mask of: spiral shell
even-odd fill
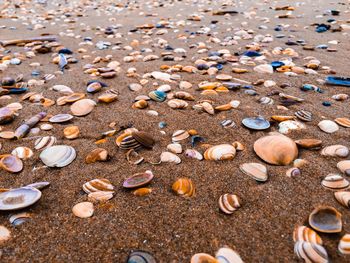
[[[225,195],[221,195],[218,202],[219,203],[219,207],[221,211],[227,214],[231,214],[239,208],[241,207],[240,200],[237,195],[233,194],[223,194]]]
[[[172,189],[176,194],[189,197],[193,196],[195,193],[195,188],[191,180],[187,178],[180,178],[174,182],[172,186]]]
[[[167,104],[169,104],[167,105],[173,109],[183,109],[187,107],[188,105],[189,104],[185,101],[180,99],[171,99],[173,100],[169,100]]]
[[[222,160],[231,160],[235,157],[236,153],[236,148],[229,144],[223,144],[219,145],[213,146],[206,150],[204,154],[204,158],[207,160],[215,160],[213,161]]]
[[[314,243],[321,245],[323,244],[321,237],[313,230],[311,228],[304,226],[298,226],[294,229],[293,234],[293,238],[294,242],[298,242],[298,241]]]
[[[321,155],[325,156],[340,157],[346,157],[349,155],[349,151],[348,147],[341,145],[330,145],[332,146],[328,146],[322,149],[321,154]]]
[[[350,192],[344,191],[337,191],[339,192],[335,192],[334,195],[335,199],[342,205],[345,207],[350,208]]]
[[[41,152],[40,157],[40,158],[44,164],[50,167],[63,167],[69,165],[76,157],[76,152],[74,148],[70,146],[64,145],[55,145],[57,146],[52,146],[47,148]]]
[[[170,152],[162,152],[160,157],[160,161],[163,163],[173,163],[177,164],[181,163],[181,159],[176,155]]]
[[[300,176],[301,172],[299,168],[295,167],[293,167],[289,169],[286,171],[286,176],[291,177]]]
[[[343,254],[348,254],[346,255],[350,254],[350,234],[345,234],[341,239],[338,245],[338,250]]]
[[[324,247],[318,244],[303,241],[299,241],[295,243],[294,250],[295,254],[301,259],[305,260],[305,262],[312,263],[328,263],[329,261],[327,252]]]
[[[186,139],[190,136],[188,132],[184,130],[179,130],[175,131],[172,135],[172,142],[177,143],[175,142],[179,142]]]
[[[52,136],[45,136],[40,138],[39,138],[35,141],[34,146],[34,147],[36,150],[45,149],[54,145],[57,141],[56,137]]]
[[[101,178],[103,179],[94,179],[88,182],[84,183],[82,187],[85,193],[89,194],[95,192],[104,191],[106,192],[115,190],[114,189],[114,187],[108,179]]]

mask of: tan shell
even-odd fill
[[[179,179],[173,183],[172,188],[173,191],[179,195],[190,197],[194,195],[195,193],[195,189],[194,185],[190,179],[186,178],[181,178]]]
[[[93,203],[89,202],[83,202],[76,204],[72,209],[73,214],[78,217],[81,218],[87,218],[92,216],[94,212],[94,208]]]
[[[133,105],[132,108],[143,109],[147,107],[148,107],[148,102],[145,100],[140,100],[136,101]]]
[[[223,144],[219,145],[213,146],[207,149],[204,153],[204,158],[207,160],[212,160],[216,161],[221,160],[231,160],[235,157],[236,153],[236,151],[235,147],[229,144]]]
[[[183,153],[182,152],[182,148],[181,144],[177,143],[172,143],[168,145],[167,144],[167,149],[171,152],[177,154]]]
[[[341,254],[346,254],[346,255],[350,254],[350,234],[345,234],[341,239],[339,242],[338,247],[339,252],[343,253]]]
[[[26,147],[17,147],[10,153],[15,156],[16,156],[21,159],[25,160],[28,159],[33,156],[33,152],[30,148]]]
[[[113,198],[114,192],[110,191],[96,191],[98,192],[93,192],[88,194],[88,200],[92,202],[104,202],[109,200]]]
[[[216,258],[218,261],[218,263],[243,263],[242,259],[241,258],[238,253],[231,249],[227,247],[223,247],[218,250],[216,254]]]
[[[287,137],[283,135],[272,134],[258,139],[254,144],[254,150],[257,155],[266,162],[271,164],[280,165],[287,165],[293,162],[297,158],[298,154],[298,149],[294,141]]]
[[[163,163],[173,163],[177,164],[181,163],[181,159],[176,155],[170,152],[162,152],[160,157],[160,161]]]
[[[237,195],[233,194],[223,194],[225,195],[221,195],[218,202],[219,203],[219,207],[221,211],[227,214],[231,214],[239,208],[241,207],[240,200]]]
[[[350,160],[343,160],[345,161],[341,161],[337,163],[337,167],[340,171],[348,176],[350,176]]]
[[[334,195],[335,199],[342,205],[345,207],[350,208],[350,192],[344,191],[337,191],[339,192],[335,192]]]
[[[88,182],[84,183],[82,189],[83,187],[84,192],[85,192],[88,194],[95,192],[104,191],[109,192],[114,190],[114,187],[108,179],[107,179],[101,178],[103,179],[94,179]]]
[[[179,142],[186,139],[190,136],[188,132],[184,130],[179,130],[175,131],[172,135],[172,140],[175,144],[175,142]]]
[[[335,132],[339,130],[339,126],[334,122],[330,120],[324,120],[318,123],[318,127],[323,131],[330,134]]]
[[[57,139],[53,136],[46,136],[39,138],[35,141],[34,146],[35,149],[38,150],[44,149],[50,147],[54,144],[56,143]]]
[[[336,123],[346,128],[350,128],[350,119],[348,118],[336,118],[335,121]]]
[[[76,139],[79,135],[80,131],[78,126],[70,126],[66,127],[63,131],[64,137],[68,139]]]
[[[295,254],[301,259],[308,263],[328,263],[329,261],[327,252],[324,247],[318,244],[303,241],[299,241],[295,243],[294,250]]]
[[[10,239],[11,235],[11,232],[4,226],[0,225],[0,244],[2,244],[6,241]]]
[[[189,104],[185,101],[180,99],[171,99],[173,100],[169,100],[167,104],[169,104],[167,105],[173,109],[183,109],[187,107],[188,105]]]
[[[84,116],[89,114],[94,108],[96,104],[93,100],[89,99],[83,99],[75,102],[71,105],[70,109],[73,115],[78,116]]]
[[[140,188],[135,190],[133,193],[135,196],[144,196],[149,194],[153,191],[152,190],[151,188],[147,188],[143,187],[145,188]]]
[[[186,157],[193,158],[199,160],[203,160],[203,155],[201,153],[194,149],[186,149],[185,154]]]
[[[293,234],[293,238],[294,242],[303,241],[314,243],[321,245],[323,244],[321,237],[313,230],[311,228],[304,226],[298,226],[294,229]]]
[[[334,208],[330,206],[319,206],[313,210],[309,216],[309,220],[308,221],[311,227],[317,231],[319,232],[326,233],[337,233],[341,232],[342,228],[341,214]]]
[[[212,115],[213,115],[215,111],[214,112],[214,108],[210,103],[206,102],[205,102],[201,103],[201,104],[203,111],[204,111]]]
[[[263,165],[259,163],[244,163],[239,166],[240,170],[247,175],[251,176],[254,179],[258,181],[264,182],[267,181],[268,177],[267,170],[266,166]]]
[[[332,146],[328,146],[322,149],[321,154],[321,155],[325,156],[340,157],[346,157],[349,155],[349,151],[348,147],[341,145],[330,145]]]
[[[321,147],[322,143],[322,141],[317,139],[299,139],[301,140],[296,140],[295,143],[299,146],[303,148],[310,149],[317,148]]]
[[[191,259],[190,263],[220,263],[215,258],[208,254],[204,253],[198,253],[194,255],[193,255]]]
[[[323,187],[324,187],[331,190],[343,190],[349,187],[350,183],[347,179],[343,178],[341,175],[337,174],[329,174],[323,179],[321,183]]]
[[[94,163],[98,161],[106,161],[108,158],[108,154],[107,150],[106,150],[102,148],[98,148],[93,150],[86,156],[85,161],[88,164]]]
[[[190,93],[183,91],[179,91],[174,94],[175,98],[185,100],[194,101],[195,99]]]

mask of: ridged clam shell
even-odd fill
[[[10,223],[14,226],[18,226],[26,222],[30,219],[31,219],[31,214],[26,212],[21,212],[23,213],[19,213],[11,215],[9,218]]]
[[[293,238],[294,242],[298,242],[298,241],[314,243],[321,245],[323,244],[321,237],[313,230],[311,228],[304,226],[298,226],[294,229],[293,234]]]
[[[333,133],[339,130],[339,126],[334,122],[330,120],[324,120],[318,123],[318,127],[323,131],[327,133]]]
[[[136,250],[129,254],[127,261],[127,263],[157,263],[157,262],[153,256],[147,252],[139,250]]]
[[[133,132],[138,130],[134,128],[130,128],[125,130],[124,131],[124,132],[117,137],[115,143],[116,141],[116,143],[120,148],[121,143],[125,137],[126,138],[128,135],[129,137],[132,133]]]
[[[203,155],[201,153],[194,149],[187,149],[185,152],[186,157],[193,158],[199,160],[203,160]]]
[[[61,123],[66,122],[74,118],[75,117],[70,114],[58,114],[53,116],[48,120],[52,123]]]
[[[304,241],[299,241],[295,243],[294,250],[295,254],[301,259],[308,263],[328,263],[329,261],[327,252],[324,247],[315,243],[306,242]]]
[[[135,149],[141,148],[143,146],[131,135],[127,135],[127,136],[123,138],[119,146],[120,148],[124,150]]]
[[[219,203],[219,207],[221,211],[227,214],[231,214],[239,208],[241,207],[240,200],[237,195],[233,194],[223,194],[225,195],[221,195],[218,202]]]
[[[30,148],[26,147],[23,147],[19,146],[21,147],[17,147],[10,153],[15,156],[16,156],[21,159],[24,159],[25,160],[30,158],[31,156],[32,158],[33,152]]]
[[[82,202],[73,206],[72,211],[74,215],[80,218],[88,218],[92,216],[94,212],[94,208],[93,203],[89,202]]]
[[[340,145],[330,145],[332,146],[328,146],[322,149],[321,154],[321,155],[325,156],[340,157],[347,157],[349,154],[349,150],[346,146]]]
[[[0,168],[7,171],[11,173],[17,173],[23,170],[23,162],[16,156],[9,154],[3,154],[5,155],[0,155]]]
[[[219,263],[244,263],[238,253],[231,249],[227,247],[223,247],[218,250],[216,254],[216,258],[218,262]]]
[[[41,191],[38,190],[34,188],[28,187],[22,187],[24,188],[19,188],[0,193],[0,210],[15,210],[24,208],[29,206],[35,203],[40,199],[41,195]]]
[[[190,263],[218,263],[217,259],[208,254],[204,253],[198,253],[194,255],[193,255],[191,259]]]
[[[312,228],[319,232],[326,233],[336,233],[341,232],[342,228],[341,214],[333,207],[329,206],[319,206],[312,211],[309,216],[308,222]]]
[[[231,160],[235,157],[236,153],[236,148],[229,144],[223,144],[219,145],[213,146],[207,149],[204,154],[204,158],[207,160],[215,160],[213,161],[222,160]]]
[[[174,143],[167,145],[167,149],[171,152],[177,154],[183,153],[182,152],[182,148],[181,144],[177,143]]]
[[[175,131],[172,135],[172,140],[174,143],[179,142],[186,139],[190,136],[188,132],[184,130],[179,130]]]
[[[70,146],[64,145],[55,145],[57,146],[53,146],[49,147],[42,151],[39,157],[46,166],[53,167],[63,167],[69,165],[76,157],[76,152],[74,148]]]
[[[154,90],[156,91],[151,91],[148,95],[151,99],[158,102],[162,102],[165,101],[166,97],[166,93],[162,91]]]
[[[80,132],[79,127],[77,126],[68,126],[70,127],[66,127],[63,131],[64,137],[68,139],[74,139],[78,137]]]
[[[185,196],[190,197],[194,195],[195,193],[195,189],[194,185],[190,179],[186,178],[180,178],[174,182],[172,186],[172,189],[176,194]]]
[[[185,101],[180,99],[172,99],[167,102],[168,106],[172,108],[173,109],[183,109],[187,107],[188,105],[189,104]]]
[[[305,125],[303,123],[296,121],[292,120],[288,120],[286,121],[280,122],[278,126],[279,126],[279,132],[283,134],[287,134],[294,130],[298,130],[305,129]]]
[[[339,191],[334,193],[335,198],[339,203],[345,207],[350,208],[350,192],[344,191]]]
[[[348,118],[336,118],[335,121],[336,123],[346,128],[350,128],[350,119]]]
[[[260,104],[270,105],[274,104],[274,100],[272,98],[268,97],[263,97],[258,100]]]
[[[335,94],[337,95],[333,95],[332,98],[333,99],[339,101],[343,101],[348,99],[349,97],[349,95],[345,94]]]
[[[135,174],[126,179],[123,184],[123,187],[128,188],[134,188],[143,186],[148,184],[149,183],[150,183],[154,176],[152,172],[153,171],[147,170],[146,172],[138,173]]]
[[[39,138],[35,141],[34,146],[35,149],[37,150],[44,149],[50,147],[57,142],[57,141],[56,137],[52,136],[46,136]]]
[[[184,91],[177,91],[179,92],[175,92],[174,97],[178,99],[193,101],[196,99],[189,93]]]
[[[348,176],[350,176],[350,160],[343,160],[345,161],[341,161],[337,163],[337,167],[340,171]]]
[[[225,128],[231,128],[229,127],[233,128],[237,126],[236,125],[234,121],[232,120],[226,119],[228,120],[224,120],[220,122],[221,126]]]
[[[280,165],[287,165],[293,162],[297,158],[298,154],[298,149],[294,141],[290,139],[290,138],[280,134],[271,134],[258,139],[254,144],[254,150],[257,155],[266,162],[271,164]]]
[[[346,255],[350,254],[350,234],[345,234],[341,239],[339,242],[338,246],[338,250],[343,254],[347,254]]]
[[[254,179],[258,181],[264,182],[267,181],[268,177],[267,170],[266,166],[263,165],[259,163],[244,163],[239,166],[240,170],[245,174],[252,177]]]
[[[70,109],[74,116],[84,116],[89,114],[94,108],[96,104],[93,100],[89,99],[83,99],[75,102],[71,105]]]
[[[295,115],[297,118],[306,122],[311,122],[312,120],[312,113],[305,110],[300,110],[296,112],[295,111]]]
[[[84,183],[82,187],[85,193],[89,194],[94,192],[103,191],[113,191],[114,189],[114,187],[111,182],[107,179],[101,178],[103,179],[94,179],[88,182]]]
[[[337,174],[329,174],[321,181],[322,186],[328,189],[335,190],[343,190],[349,187],[350,184],[348,180],[342,177],[341,175]]]
[[[114,192],[110,191],[96,191],[98,192],[93,192],[89,194],[88,195],[88,200],[92,202],[104,202],[109,200],[113,198]]]
[[[108,154],[107,150],[106,150],[102,148],[98,148],[93,150],[86,156],[85,161],[85,163],[89,164],[94,163],[98,161],[106,161],[108,158]]]
[[[176,155],[174,153],[168,152],[162,152],[160,157],[160,161],[163,163],[173,163],[177,164],[181,163],[181,159]]]
[[[135,131],[131,134],[134,139],[144,147],[149,149],[153,149],[152,148],[155,143],[155,142],[151,135],[146,132],[140,131]]]

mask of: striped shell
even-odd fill
[[[169,104],[167,105],[173,109],[183,109],[187,107],[188,105],[189,104],[185,101],[180,99],[171,99],[173,100],[169,100],[167,104]]]
[[[193,158],[199,160],[203,160],[203,155],[201,153],[194,149],[187,149],[185,152],[186,157]]]
[[[328,146],[322,149],[321,154],[321,155],[325,156],[340,157],[346,157],[349,155],[349,151],[348,147],[341,145],[330,145],[332,146]]]
[[[339,242],[338,246],[338,250],[343,254],[348,254],[346,255],[350,254],[350,234],[345,234],[341,239]]]
[[[260,104],[270,105],[274,104],[274,100],[272,98],[268,97],[263,97],[258,100]]]
[[[121,142],[119,147],[124,150],[135,149],[141,148],[143,146],[131,135],[127,135],[127,136],[123,138]]]
[[[308,263],[328,263],[329,261],[327,252],[324,247],[315,243],[306,242],[302,241],[299,241],[295,243],[294,250],[295,254],[301,259]]]
[[[213,161],[222,160],[231,160],[235,157],[236,153],[236,148],[229,144],[223,144],[219,145],[213,146],[206,150],[204,154],[204,158],[207,160],[215,160]]]
[[[34,145],[35,145],[34,147],[36,150],[45,149],[54,145],[57,141],[56,137],[52,136],[46,136],[39,138],[35,141]]]
[[[304,226],[298,226],[294,229],[293,234],[293,238],[294,242],[298,242],[298,241],[314,243],[321,245],[323,244],[321,237],[313,230],[311,228]]]
[[[173,163],[177,164],[181,163],[181,159],[176,155],[170,152],[162,152],[160,158],[161,163]]]
[[[216,258],[218,262],[219,263],[243,263],[242,259],[241,258],[238,254],[238,253],[231,249],[227,247],[223,247],[218,250],[216,254]]]
[[[306,122],[308,122],[312,121],[312,113],[305,110],[300,110],[296,112],[295,111],[295,115],[297,118]]]
[[[346,128],[350,128],[350,119],[348,118],[336,118],[335,121],[336,123]]]
[[[194,255],[193,255],[191,259],[190,263],[218,263],[217,259],[216,259],[210,255],[205,253],[198,253]]]
[[[183,91],[179,91],[175,93],[174,96],[175,98],[185,100],[194,101],[195,99],[190,93]]]
[[[233,194],[223,194],[225,195],[221,195],[218,202],[219,203],[219,207],[221,211],[227,214],[231,214],[239,208],[241,207],[240,200],[237,195]]]
[[[88,195],[88,200],[92,202],[104,202],[109,200],[113,198],[114,192],[112,191],[96,191],[98,192],[93,192],[89,194]]]
[[[96,104],[97,103],[90,99],[83,99],[75,102],[71,105],[70,109],[74,116],[84,116],[89,114],[94,108]]]
[[[341,214],[333,207],[329,206],[319,206],[312,211],[309,216],[308,222],[312,228],[319,232],[326,233],[337,233],[341,232],[342,228]]]
[[[10,153],[15,156],[16,156],[21,159],[25,160],[30,158],[31,156],[32,158],[33,152],[30,148],[26,147],[17,147]]]
[[[184,130],[179,130],[175,131],[172,135],[172,142],[177,143],[175,142],[179,142],[186,139],[190,136],[188,132]]]
[[[173,183],[172,188],[172,189],[176,194],[189,197],[193,196],[195,193],[195,188],[191,180],[187,178],[180,178]]]
[[[267,169],[263,164],[257,163],[244,163],[239,166],[240,170],[245,174],[249,176],[250,176],[257,181],[263,182],[267,181],[268,178]]]
[[[224,120],[220,122],[220,123],[223,128],[235,128],[236,126],[235,122],[232,120],[226,119],[228,120]]]
[[[324,187],[331,190],[343,190],[349,187],[350,184],[348,180],[342,177],[341,175],[337,174],[329,174],[323,179],[321,183],[323,187]]]
[[[344,191],[337,191],[339,192],[335,192],[334,195],[335,199],[342,205],[345,207],[350,208],[350,192]]]
[[[76,157],[76,152],[74,148],[70,146],[64,145],[55,145],[57,146],[52,146],[47,148],[41,152],[40,156],[39,156],[43,163],[48,166],[51,167],[63,167],[69,165]]]
[[[151,99],[158,102],[162,102],[165,101],[166,97],[166,93],[162,91],[154,90],[156,91],[151,91],[148,95]]]
[[[113,191],[114,189],[114,187],[108,179],[107,179],[101,178],[103,179],[94,179],[88,182],[84,183],[82,187],[85,193],[89,194],[94,192],[105,191]]]

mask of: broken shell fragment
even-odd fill
[[[323,244],[321,237],[313,230],[311,228],[304,226],[298,226],[294,229],[293,234],[293,238],[294,242],[298,242],[298,241],[314,243],[321,245]]]
[[[108,158],[108,154],[107,150],[106,150],[102,148],[99,148],[95,149],[88,154],[85,159],[85,162],[88,164],[94,163],[98,161],[106,161]]]
[[[180,178],[174,182],[172,186],[172,189],[176,194],[184,196],[189,197],[193,196],[195,193],[195,188],[191,180],[192,179],[184,178]]]
[[[350,183],[347,179],[343,178],[341,175],[337,174],[329,174],[323,179],[321,183],[323,187],[324,187],[331,190],[343,190],[349,187]]]
[[[221,211],[227,214],[231,214],[239,208],[241,207],[240,200],[237,195],[231,194],[223,194],[225,195],[221,195],[218,202],[219,203],[219,207]]]
[[[334,208],[330,206],[319,206],[313,210],[309,216],[309,217],[308,221],[311,227],[317,231],[324,233],[337,233],[341,232],[342,228],[341,214]]]
[[[0,210],[15,210],[24,208],[32,205],[37,202],[40,198],[41,196],[41,191],[37,190],[36,188],[28,187],[22,187],[24,188],[19,188],[0,193]]]
[[[10,154],[3,154],[5,155],[0,155],[0,168],[1,168],[11,173],[17,173],[23,170],[23,162],[17,156]]]
[[[179,142],[186,139],[190,136],[188,132],[184,130],[179,130],[175,131],[172,135],[172,140],[174,143]]]
[[[126,179],[123,184],[123,187],[128,188],[135,188],[143,186],[148,184],[149,183],[150,183],[154,176],[152,172],[153,171],[147,170],[146,172],[138,173],[135,174]]]
[[[84,183],[82,189],[83,187],[84,192],[88,194],[95,192],[99,192],[103,191],[107,192],[115,190],[114,189],[114,187],[108,179],[101,178],[103,179],[94,179],[88,182]]]
[[[20,225],[26,222],[30,219],[31,219],[31,214],[26,212],[21,212],[23,213],[19,213],[11,215],[9,218],[10,223],[15,227]]]
[[[245,174],[251,177],[257,181],[263,182],[267,181],[268,177],[267,170],[266,166],[263,165],[259,163],[244,163],[239,166],[240,170]]]
[[[11,238],[11,232],[4,226],[0,225],[0,244],[4,244],[3,243]]]
[[[207,160],[212,160],[216,161],[221,160],[230,160],[234,159],[235,155],[236,155],[236,151],[235,147],[229,144],[223,144],[219,145],[213,146],[207,149],[204,154],[204,158]]]
[[[218,260],[210,255],[205,253],[198,253],[194,255],[193,255],[191,259],[190,263],[218,263]]]
[[[42,151],[39,157],[46,166],[53,167],[58,167],[60,168],[69,165],[76,157],[76,152],[74,148],[70,146],[64,145],[55,145],[57,146],[53,146],[49,147]]]
[[[306,262],[311,263],[328,263],[329,261],[327,252],[324,247],[318,244],[303,241],[299,241],[295,243],[294,250],[295,254],[301,259],[302,259]]]
[[[80,218],[88,218],[92,216],[94,212],[94,208],[93,203],[89,202],[82,202],[73,206],[72,211],[74,215]]]
[[[339,252],[343,253],[341,254],[346,254],[346,255],[350,254],[350,234],[345,234],[341,239],[339,242],[338,247]]]

